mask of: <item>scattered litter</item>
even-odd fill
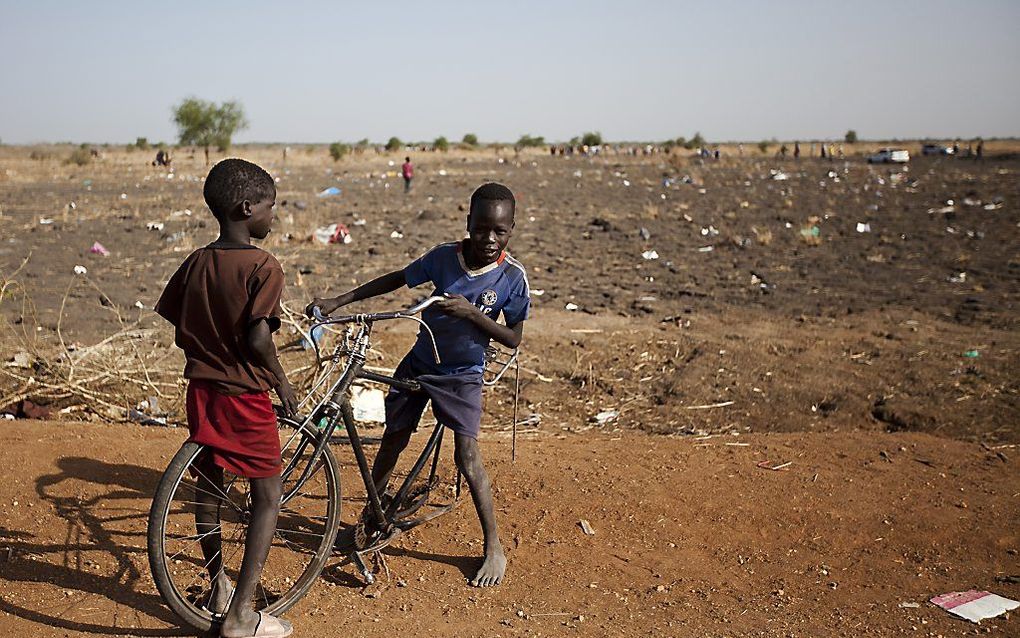
[[[50,218],[40,218],[39,220],[39,224],[44,225],[49,225],[53,224],[54,220]]]
[[[595,535],[595,531],[588,521],[585,519],[580,519],[579,524],[584,534],[589,535]]]
[[[447,176],[448,173],[447,172],[445,169],[441,169],[438,171],[438,175],[443,176]]]
[[[147,230],[154,231],[162,231],[166,225],[162,222],[150,222],[146,225]]]
[[[385,422],[385,393],[379,389],[353,385],[351,402],[354,419],[360,422],[372,422],[381,423]]]
[[[736,402],[731,400],[712,404],[699,405],[693,406],[685,406],[685,409],[692,410],[710,409],[715,408],[726,407],[734,404]]]
[[[967,358],[979,358],[980,354],[978,350],[968,350],[963,353],[963,356]]]
[[[545,293],[544,289],[532,289],[531,291],[530,289],[530,294],[536,296],[541,296]]]
[[[158,416],[152,416],[139,409],[128,409],[128,419],[139,423],[142,425],[146,425],[167,426],[168,424],[166,417]]]
[[[322,337],[325,332],[325,326],[321,325],[316,325],[308,334],[302,334],[301,344],[303,349],[308,350],[321,343]]]
[[[870,223],[866,223],[858,222],[856,226],[857,233],[870,233],[871,231]]]
[[[700,252],[704,253],[708,252],[712,252],[714,250],[714,246],[708,245],[710,246],[704,246],[697,249],[699,253]]]
[[[655,260],[659,258],[659,254],[654,250],[647,250],[642,253],[642,257],[646,260]]]
[[[362,218],[358,218],[354,220],[353,225],[358,226],[363,226],[367,224],[367,220],[366,220]]]
[[[396,230],[395,230],[391,232],[390,237],[396,239],[403,238],[404,236],[400,231]]]
[[[87,274],[87,268],[84,266],[80,265],[76,265],[73,269],[74,273],[79,275],[83,275]]]
[[[759,468],[771,470],[776,471],[781,471],[787,468],[792,465],[792,462],[780,463],[782,464],[774,465],[769,461],[768,460],[762,461],[756,464]]]
[[[978,624],[983,619],[995,617],[1020,606],[1020,602],[1002,597],[986,591],[969,590],[964,592],[952,592],[933,597],[930,602],[952,614]]]
[[[182,230],[174,233],[166,237],[167,243],[173,243],[181,240],[186,236],[186,232]]]
[[[335,186],[331,186],[321,191],[317,195],[317,197],[322,198],[328,197],[337,196],[341,194],[341,189]]]
[[[1003,206],[1003,202],[995,202],[991,203],[988,203],[983,206],[983,210],[990,211],[1001,209]]]
[[[181,217],[186,216],[190,217],[192,215],[192,211],[189,209],[182,210],[174,211],[171,213],[171,217]]]
[[[942,213],[941,214],[951,213],[955,211],[955,206],[950,204],[939,208],[931,208],[927,210],[928,214]]]
[[[900,609],[901,608],[906,608],[913,609],[920,608],[920,603],[912,602],[902,602],[898,605]]]
[[[816,238],[820,236],[820,228],[816,225],[811,226],[800,229],[800,234],[806,238]]]
[[[616,419],[619,415],[619,410],[604,410],[595,415],[594,419],[599,425],[603,425],[607,423]]]
[[[967,279],[967,272],[959,272],[958,274],[952,275],[947,278],[947,281],[951,283],[965,283]]]
[[[701,236],[717,236],[720,231],[710,224],[708,227],[703,227],[701,230]]]
[[[541,421],[541,415],[538,413],[534,413],[523,419],[517,422],[517,426],[533,426],[537,427]]]
[[[647,241],[650,239],[651,235],[647,228],[641,227],[639,230],[639,234],[641,238],[645,241]]]
[[[343,223],[334,223],[327,226],[317,228],[313,233],[314,239],[323,245],[334,244],[348,244],[352,242],[352,238],[348,229]]]
[[[102,244],[98,242],[94,242],[90,249],[90,253],[100,255],[106,257],[110,255],[110,252]]]
[[[982,205],[982,201],[979,199],[970,197],[966,197],[961,201],[964,205],[973,207]]]
[[[579,309],[578,305],[572,302],[567,302],[569,303],[565,304],[565,309],[569,311],[575,311]]]
[[[784,172],[780,170],[774,169],[770,170],[771,179],[777,181],[784,181],[789,179],[789,176]]]
[[[13,356],[9,365],[19,368],[31,368],[33,358],[28,352],[20,351]]]

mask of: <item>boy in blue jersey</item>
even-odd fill
[[[467,223],[468,237],[459,241],[438,245],[404,268],[387,274],[334,298],[314,299],[306,311],[317,305],[326,315],[349,303],[429,282],[436,288],[433,294],[447,297],[424,311],[422,318],[434,334],[441,363],[435,363],[429,336],[422,328],[413,347],[397,367],[396,378],[417,378],[425,392],[407,392],[393,387],[386,398],[386,429],[373,468],[373,479],[379,492],[383,493],[399,456],[407,444],[429,400],[437,420],[455,432],[455,462],[467,480],[484,533],[484,555],[482,565],[469,584],[481,587],[499,585],[505,573],[506,559],[497,532],[490,484],[476,440],[480,431],[482,380],[485,350],[492,338],[508,348],[518,348],[530,307],[529,288],[524,266],[504,252],[514,228],[515,200],[511,191],[499,183],[486,183],[472,193]],[[505,325],[496,322],[502,312]]]

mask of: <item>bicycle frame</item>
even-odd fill
[[[386,532],[391,526],[407,529],[445,513],[458,504],[461,488],[459,470],[453,501],[424,516],[414,519],[409,518],[426,503],[429,491],[434,487],[445,426],[438,422],[426,445],[398,490],[396,496],[385,510],[371,475],[371,470],[347,395],[355,379],[363,379],[410,391],[420,391],[421,385],[413,380],[405,380],[364,370],[374,320],[404,318],[419,320],[411,315],[436,299],[432,298],[424,303],[403,312],[350,316],[331,321],[319,316],[320,323],[357,323],[358,330],[348,354],[348,361],[342,372],[301,422],[302,426],[320,422],[323,417],[328,418],[325,427],[320,428],[313,453],[293,486],[283,497],[284,504],[297,493],[313,473],[321,455],[342,420],[366,490],[369,511],[377,528]],[[425,494],[407,507],[400,509],[412,486],[431,456],[432,461]],[[296,453],[281,475],[285,484],[299,468],[297,463],[309,441],[302,440]],[[338,356],[339,346],[329,358],[334,359]],[[321,363],[322,358],[315,343],[317,358]]]

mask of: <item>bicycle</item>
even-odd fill
[[[315,308],[315,321],[307,335],[321,370],[300,406],[310,406],[307,416],[294,418],[280,417],[283,493],[277,529],[256,595],[256,609],[277,616],[292,607],[310,589],[332,554],[341,521],[340,466],[329,445],[335,431],[342,422],[366,491],[366,507],[355,528],[355,545],[347,555],[369,585],[375,578],[362,557],[380,551],[402,533],[455,509],[460,503],[462,477],[458,470],[448,496],[441,494],[439,465],[445,426],[437,422],[424,447],[395,494],[379,494],[371,478],[371,469],[353,415],[349,389],[357,378],[413,391],[422,390],[416,381],[397,379],[365,368],[374,322],[403,318],[418,322],[430,337],[436,362],[440,360],[431,329],[416,315],[442,298],[433,296],[405,310],[326,318]],[[222,618],[203,603],[211,594],[206,562],[200,550],[200,540],[211,533],[220,533],[223,546],[221,553],[227,575],[236,582],[249,508],[246,482],[233,477],[219,494],[206,494],[218,500],[219,526],[205,534],[187,533],[195,530],[194,512],[197,477],[203,475],[197,465],[205,446],[187,441],[172,459],[159,484],[149,514],[147,538],[149,561],[156,587],[167,606],[187,624],[206,632]],[[316,335],[323,327],[351,324],[328,356],[323,358]],[[516,352],[503,358],[496,380],[517,361]],[[424,480],[417,480],[427,463],[431,467]]]

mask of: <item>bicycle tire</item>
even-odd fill
[[[205,446],[187,441],[174,456],[163,475],[157,488],[149,514],[147,534],[149,565],[157,589],[166,605],[186,624],[202,632],[208,631],[218,624],[220,616],[199,605],[189,593],[194,582],[181,588],[184,578],[176,580],[167,553],[168,519],[172,513],[178,518],[184,515],[184,511],[173,511],[174,504],[188,501],[175,500],[175,496]],[[340,519],[341,496],[340,487],[340,467],[328,446],[323,450],[313,474],[322,473],[325,490],[326,512],[320,525],[323,533],[316,543],[315,550],[297,578],[289,579],[290,587],[270,600],[266,593],[265,582],[274,551],[278,550],[277,559],[288,550],[295,552],[292,539],[281,533],[280,522],[270,550],[260,587],[265,604],[260,607],[256,594],[256,609],[275,615],[282,614],[300,600],[311,588],[331,554]],[[315,431],[288,419],[280,420],[295,430],[290,440],[299,439],[308,443],[307,448],[314,449]],[[285,534],[302,533],[312,537],[318,535],[288,529]],[[288,499],[287,485],[284,481],[284,502]],[[228,496],[234,482],[226,487],[224,496]],[[282,508],[280,521],[285,521],[286,508]],[[225,525],[221,520],[220,530],[221,536]],[[172,563],[181,564],[182,560],[173,559]],[[194,518],[190,522],[194,530]]]

